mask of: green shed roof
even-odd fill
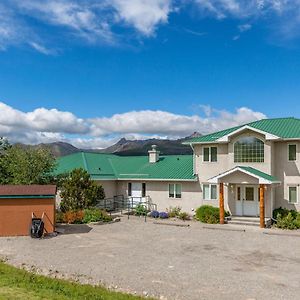
[[[245,126],[248,126],[273,135],[277,136],[282,139],[300,139],[300,119],[294,118],[289,118],[265,119],[253,122],[238,126],[227,129],[213,133],[188,140],[183,144],[204,143],[214,142],[223,137]]]
[[[62,157],[58,159],[58,166],[55,173],[58,174],[69,172],[76,168],[83,168],[89,173],[94,180],[119,180],[132,179],[155,180],[194,180],[197,178],[193,173],[193,159],[192,155],[174,155],[160,156],[159,161],[155,163],[149,163],[149,159],[148,156],[119,156],[111,154],[91,153],[82,152]]]

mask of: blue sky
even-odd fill
[[[299,37],[300,13],[300,1],[278,0],[175,0],[101,0],[78,1],[74,0],[23,0],[3,0],[0,4],[0,120],[0,135],[7,136],[10,140],[30,143],[49,142],[60,140],[68,141],[79,147],[104,147],[113,143],[122,136],[133,139],[150,137],[173,138],[187,135],[196,130],[205,133],[266,117],[300,116],[299,108],[300,84],[300,41]]]

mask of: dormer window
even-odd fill
[[[259,139],[255,137],[241,137],[234,145],[234,162],[239,162],[237,163],[244,162],[250,163],[252,162],[259,163],[264,162],[264,142]]]
[[[206,162],[217,162],[217,147],[204,147],[203,150],[203,161]]]

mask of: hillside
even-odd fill
[[[91,152],[104,153],[112,153],[125,156],[126,155],[132,156],[135,155],[147,155],[149,150],[153,144],[157,145],[159,150],[163,154],[167,155],[186,154],[192,154],[192,149],[188,146],[181,143],[188,139],[196,136],[200,136],[200,134],[196,132],[193,134],[185,138],[175,140],[163,139],[134,140],[129,140],[122,138],[115,144],[107,148],[103,149],[80,149],[68,143],[64,142],[60,142],[46,143],[36,145],[32,145],[18,144],[23,147],[42,148],[47,148],[52,152],[54,156],[58,157],[67,155],[83,151]]]

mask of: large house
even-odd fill
[[[170,206],[181,206],[183,210],[190,213],[198,207],[204,204],[208,204],[221,207],[221,223],[224,219],[223,209],[228,210],[231,215],[244,216],[260,216],[262,228],[265,218],[270,218],[274,209],[279,207],[300,210],[299,194],[300,176],[300,119],[292,118],[282,118],[278,119],[265,119],[195,138],[185,142],[193,148],[193,155],[179,155],[165,156],[160,154],[156,147],[150,150],[148,156],[122,157],[111,154],[81,153],[70,155],[60,159],[58,171],[63,172],[80,167],[86,169],[94,179],[103,185],[107,198],[120,194],[131,197],[142,198],[148,196],[157,205],[159,210],[164,210]]]

